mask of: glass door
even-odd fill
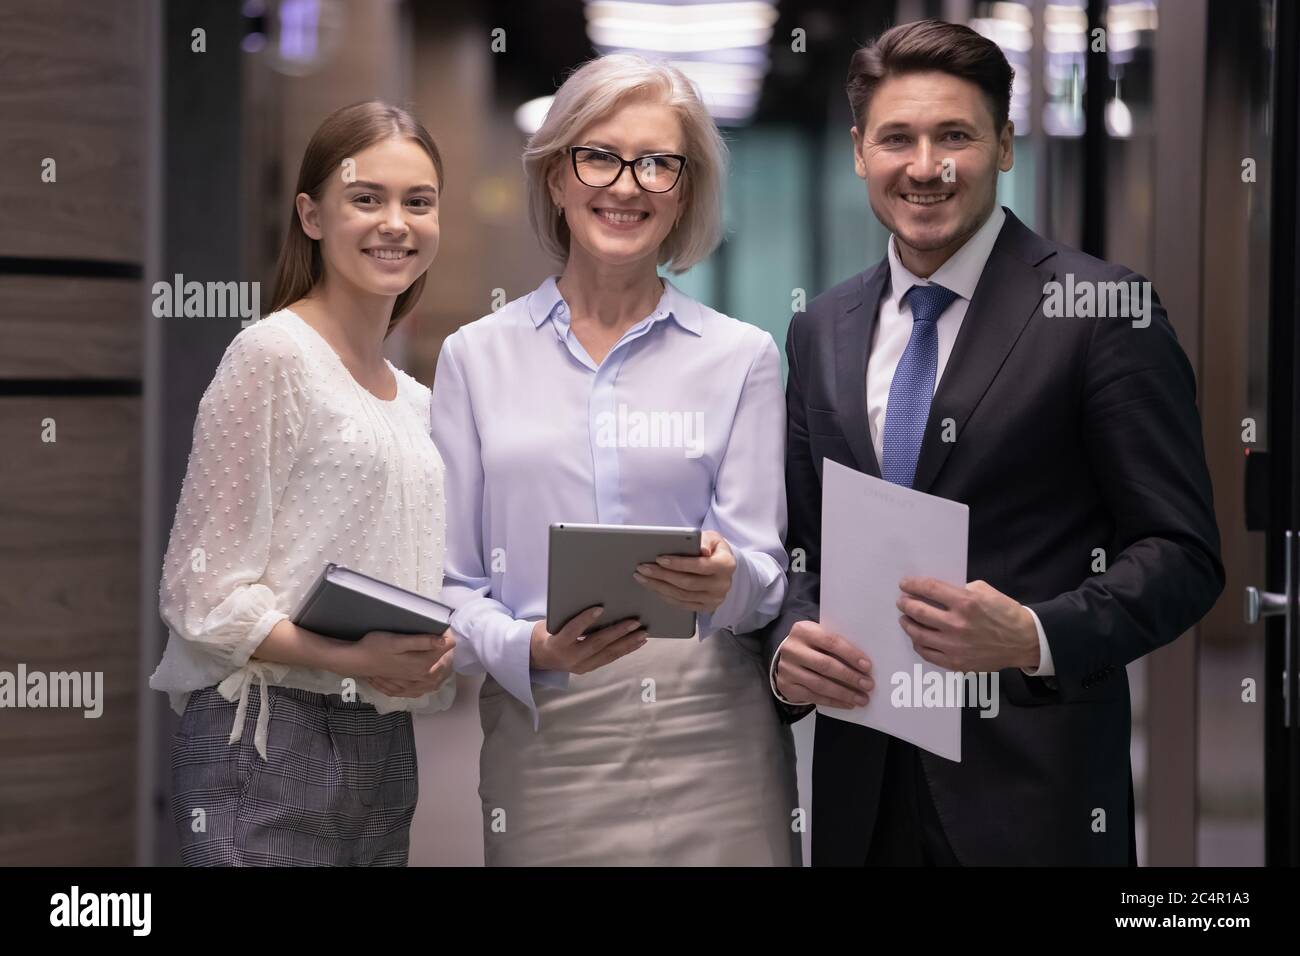
[[[1266,460],[1252,477],[1255,517],[1266,533],[1265,587],[1247,587],[1246,618],[1264,629],[1266,681],[1261,695],[1264,704],[1265,782],[1265,849],[1267,865],[1300,866],[1300,628],[1300,390],[1296,386],[1296,371],[1300,364],[1300,334],[1296,334],[1300,307],[1300,191],[1289,172],[1300,159],[1297,137],[1297,116],[1300,100],[1300,10],[1292,3],[1276,4],[1273,143],[1272,166],[1279,172],[1272,184],[1272,277],[1268,315],[1267,369],[1268,447]]]

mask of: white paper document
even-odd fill
[[[823,469],[820,623],[862,649],[871,661],[875,687],[866,706],[852,709],[817,707],[820,714],[868,726],[954,761],[961,761],[961,704],[945,695],[943,705],[935,706],[937,694],[923,694],[924,684],[933,690],[940,680],[950,692],[958,684],[955,673],[922,660],[899,623],[899,580],[908,575],[927,576],[960,586],[966,584],[969,511],[967,505],[919,492],[878,479],[825,459]]]

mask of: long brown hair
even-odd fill
[[[409,139],[424,149],[434,164],[440,196],[444,185],[443,165],[438,147],[425,127],[408,110],[377,100],[353,104],[334,111],[325,118],[310,140],[301,163],[286,235],[278,260],[270,312],[279,311],[308,294],[323,278],[323,263],[318,242],[304,233],[296,208],[296,195],[304,193],[319,202],[330,176],[337,174],[344,160],[387,138],[396,137]],[[421,274],[406,290],[397,296],[386,334],[390,334],[401,319],[413,309],[420,299],[428,272]]]

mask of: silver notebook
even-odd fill
[[[435,600],[333,563],[327,563],[291,617],[294,624],[338,640],[357,641],[371,631],[384,631],[408,634],[443,634],[449,626],[452,609]]]

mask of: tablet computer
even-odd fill
[[[554,634],[579,612],[599,604],[606,610],[589,632],[632,617],[638,618],[652,638],[691,638],[696,632],[696,612],[674,606],[632,578],[638,564],[653,563],[661,555],[700,556],[701,530],[688,527],[673,527],[552,523],[549,534],[548,587],[546,628]]]

